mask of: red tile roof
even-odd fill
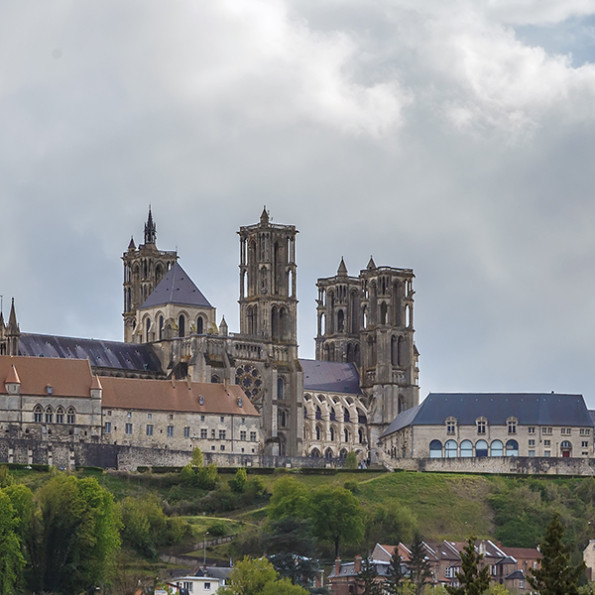
[[[6,394],[5,382],[15,382],[15,374],[21,385],[21,395],[48,395],[48,387],[51,387],[51,395],[62,397],[89,397],[92,381],[91,368],[88,360],[28,357],[24,356],[0,356],[0,394]]]
[[[258,412],[239,386],[210,383],[194,383],[183,380],[155,380],[108,377],[101,377],[100,381],[103,388],[102,403],[104,408],[119,408],[143,410],[230,414],[245,416],[259,416]]]

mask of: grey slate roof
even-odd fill
[[[315,360],[299,359],[304,375],[304,390],[309,391],[315,391],[345,393],[357,395],[361,394],[359,382],[359,376],[355,365],[351,363],[333,362]]]
[[[48,357],[74,359],[89,359],[90,365],[96,368],[120,369],[128,371],[134,371],[158,373],[162,371],[160,361],[150,345],[145,345],[111,341],[26,333],[22,333],[19,339],[19,355],[35,357]]]
[[[180,265],[176,261],[141,307],[141,309],[160,306],[170,304],[212,308],[212,306],[206,298],[189,277]]]
[[[516,417],[521,425],[572,426],[594,426],[593,421],[587,409],[582,395],[577,395],[550,393],[430,393],[421,404],[398,415],[383,435],[388,435],[410,425],[443,425],[447,417],[455,417],[459,425],[473,425],[479,416],[486,417],[489,425],[505,425],[508,417]]]

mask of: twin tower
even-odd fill
[[[178,253],[159,250],[156,245],[156,227],[150,210],[144,233],[144,243],[136,247],[132,239],[124,256],[124,335],[127,342],[152,343],[167,373],[174,374],[184,359],[184,373],[196,381],[228,381],[240,384],[262,414],[265,453],[296,456],[309,454],[312,449],[305,427],[304,393],[324,390],[312,385],[312,379],[304,377],[298,354],[297,333],[297,268],[295,257],[296,227],[272,223],[265,208],[257,224],[241,227],[238,233],[240,238],[240,333],[229,334],[225,321],[215,324],[215,310],[196,287],[192,290],[179,281],[180,287],[173,287],[184,272],[177,263]],[[337,374],[333,363],[353,366],[359,375],[360,395],[351,395],[365,412],[365,441],[369,456],[373,456],[377,439],[399,412],[417,405],[419,400],[418,355],[414,342],[413,313],[413,270],[377,266],[371,258],[366,268],[356,277],[349,275],[342,259],[336,276],[318,279],[316,357],[323,374]],[[340,396],[341,387],[331,384],[327,397]],[[169,295],[169,303],[159,304],[154,294]]]

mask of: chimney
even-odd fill
[[[355,557],[354,562],[354,572],[358,575],[361,571],[361,565],[362,559],[361,557],[358,553]]]
[[[335,571],[335,575],[338,576],[340,574],[341,568],[341,561],[340,557],[337,557],[335,561],[335,565],[334,567]]]

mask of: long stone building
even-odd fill
[[[240,227],[239,332],[230,332],[224,318],[217,323],[216,309],[180,266],[178,253],[157,248],[157,228],[150,209],[144,228],[144,242],[137,246],[132,238],[123,256],[124,343],[20,332],[13,302],[8,324],[0,318],[0,354],[88,360],[93,373],[103,377],[144,379],[148,382],[171,381],[217,385],[242,391],[259,416],[258,453],[279,457],[343,458],[351,450],[361,459],[376,459],[376,443],[397,414],[419,403],[418,354],[414,341],[413,314],[413,270],[376,266],[372,258],[358,276],[350,276],[342,258],[336,275],[318,280],[316,360],[300,360],[298,350],[297,270],[295,247],[298,230],[293,226],[272,223],[265,208],[256,224]],[[105,418],[99,431],[101,444],[113,443],[115,431]],[[132,441],[143,447],[158,441],[145,433]],[[222,445],[206,441],[202,446],[208,452]],[[151,402],[148,391],[137,399]],[[116,438],[120,445],[126,436]],[[208,428],[207,441],[213,436]]]

